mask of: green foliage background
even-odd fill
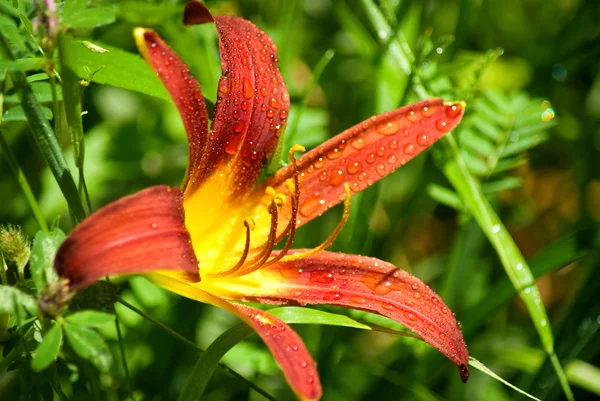
[[[546,359],[556,351],[577,400],[600,398],[600,342],[596,335],[600,322],[599,218],[600,214],[600,8],[595,0],[449,0],[281,0],[206,1],[213,13],[243,15],[268,33],[278,46],[281,70],[293,101],[283,149],[297,142],[309,148],[370,116],[432,95],[468,102],[466,118],[452,136],[353,200],[351,219],[334,245],[335,250],[379,257],[413,273],[434,287],[460,319],[471,355],[520,388],[548,401],[566,398],[557,378],[558,368]],[[76,180],[83,169],[92,209],[156,183],[178,185],[187,165],[187,143],[179,116],[161,86],[135,54],[132,29],[138,25],[155,29],[191,67],[209,101],[214,99],[220,73],[214,26],[184,28],[180,20],[185,1],[71,1],[59,6],[63,26],[76,40],[59,54],[39,51],[51,47],[29,29],[37,10],[30,1],[1,0],[0,32],[17,62],[4,55],[0,58],[1,121],[0,192],[1,252],[9,270],[0,287],[0,400],[133,399],[176,400],[199,356],[194,349],[118,302],[101,289],[70,307],[72,312],[97,308],[103,299],[104,314],[72,313],[60,319],[61,329],[49,319],[37,319],[36,297],[52,282],[52,250],[63,240],[59,231],[37,234],[41,220],[68,233],[73,226],[65,198],[34,138],[37,131],[20,105],[14,71],[24,71]],[[522,396],[475,370],[467,386],[460,382],[454,365],[421,341],[378,332],[319,325],[295,325],[318,363],[326,400],[513,400]],[[117,281],[121,298],[204,349],[237,320],[226,312],[166,293],[140,277]],[[253,335],[226,354],[222,362],[280,401],[294,398],[267,350]],[[265,399],[244,381],[218,367],[204,395],[205,400]],[[327,237],[340,218],[337,209],[299,230],[296,247],[315,246]],[[49,77],[39,76],[50,64],[74,66],[73,82],[84,78],[86,86],[69,87],[67,74],[61,70],[62,84],[56,82],[60,117],[56,120]],[[62,92],[80,91],[85,154],[68,113],[80,106],[62,103]],[[31,255],[16,257],[7,244],[20,235],[7,225],[13,224],[34,241]],[[320,308],[384,326],[390,323],[362,312]],[[105,54],[94,53],[80,41],[88,41],[110,51]],[[51,359],[58,353],[58,360],[43,371],[45,354]],[[120,345],[114,322],[115,310],[123,339]],[[22,190],[24,179],[30,184],[31,196]],[[21,169],[20,182],[12,172],[16,165]],[[49,383],[62,384],[62,396]],[[126,356],[128,372],[122,367],[122,350]],[[529,280],[529,271],[537,280],[537,289]],[[31,198],[37,199],[39,212],[32,208]],[[87,209],[87,199],[74,195]]]

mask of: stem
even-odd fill
[[[16,87],[20,89],[19,93],[21,101],[21,105],[26,115],[33,135],[57,182],[67,202],[70,209],[78,221],[82,221],[85,218],[86,214],[82,204],[74,181],[52,129],[43,114],[41,107],[24,75],[21,71],[12,71],[11,76]],[[8,46],[4,37],[0,34],[0,54],[4,59],[14,60],[14,56]]]
[[[178,340],[183,343],[193,348],[197,353],[204,353],[203,349],[199,347],[194,343],[175,331],[154,318],[150,315],[124,300],[119,298],[119,303],[153,323]],[[223,363],[219,363],[220,367],[231,375],[244,382],[255,391],[271,401],[276,401],[271,395],[251,381],[247,379],[228,366]]]
[[[0,126],[0,144],[6,156],[6,159],[10,168],[23,192],[33,214],[34,218],[41,230],[48,231],[49,229],[38,203],[24,174],[10,148],[4,136],[4,130]]]
[[[133,383],[127,363],[124,345],[122,332],[119,323],[119,319],[113,304],[113,312],[115,316],[115,324],[118,340],[122,361],[123,366],[126,378],[127,384],[128,389],[127,390],[129,398],[133,399],[132,395],[133,389]]]

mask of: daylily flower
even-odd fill
[[[370,118],[297,158],[294,154],[305,149],[295,145],[290,152],[291,163],[260,183],[256,183],[267,158],[271,155],[288,118],[289,96],[277,66],[277,50],[271,38],[247,20],[229,16],[213,16],[200,2],[189,2],[183,19],[186,24],[214,22],[219,33],[222,76],[218,85],[218,97],[211,131],[201,89],[182,60],[151,29],[135,29],[135,38],[140,52],[167,88],[183,120],[189,142],[189,167],[182,187],[154,186],[116,201],[100,209],[76,227],[57,252],[55,269],[76,291],[107,275],[142,273],[161,286],[176,293],[226,309],[250,325],[266,343],[299,399],[314,400],[321,397],[321,386],[313,360],[298,335],[282,321],[267,312],[233,301],[249,301],[270,304],[330,304],[373,312],[400,322],[457,364],[463,382],[468,378],[468,353],[456,319],[438,295],[418,279],[382,260],[326,251],[348,217],[350,196],[363,190],[413,158],[458,124],[464,112],[463,102],[445,102],[440,99],[427,100]],[[322,245],[314,249],[291,250],[296,229],[343,201],[345,208],[340,224]],[[273,250],[277,243],[284,243],[282,250]]]

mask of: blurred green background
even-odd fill
[[[310,148],[370,116],[420,99],[414,90],[418,81],[431,93],[467,102],[467,115],[455,135],[471,171],[482,183],[485,193],[534,270],[555,337],[557,351],[578,400],[600,398],[600,341],[595,334],[600,324],[600,262],[598,249],[600,208],[600,7],[596,0],[459,0],[399,1],[309,0],[219,1],[206,1],[214,14],[242,15],[267,32],[279,47],[280,67],[293,101],[284,149],[297,142]],[[471,355],[514,384],[546,400],[564,399],[553,372],[545,363],[545,355],[530,318],[507,279],[497,255],[475,221],[467,215],[440,168],[443,150],[439,145],[353,199],[351,219],[332,249],[378,257],[405,269],[433,286],[460,319]],[[517,400],[522,396],[474,370],[467,386],[460,383],[455,366],[424,343],[383,333],[310,325],[296,327],[318,363],[326,400]],[[178,114],[172,103],[122,88],[96,84],[94,77],[82,95],[86,153],[85,174],[93,208],[154,184],[179,185],[187,164],[187,142]],[[76,29],[76,37],[135,52],[132,30],[136,25],[154,28],[190,66],[208,99],[214,99],[220,71],[214,26],[184,28],[180,20],[185,1],[124,1],[89,1],[115,14],[115,22],[92,29]],[[196,361],[196,354],[138,315],[116,304],[125,337],[125,348],[136,399],[174,400]],[[237,320],[226,312],[169,294],[139,277],[120,282],[123,297],[204,348]],[[66,203],[29,132],[27,121],[3,121],[3,133],[32,187],[47,222],[62,216],[59,225],[66,232],[72,230]],[[294,398],[263,343],[254,335],[228,353],[223,361],[281,401]],[[119,362],[109,374],[98,375],[91,366],[59,362],[59,376],[72,379],[74,399],[88,399],[86,379],[100,386],[97,399],[125,399],[127,388]],[[25,199],[4,157],[0,157],[0,223],[19,225],[32,238],[38,228]],[[264,400],[243,382],[218,369],[205,396],[206,400]],[[336,209],[298,231],[295,247],[315,246],[326,238],[340,218]],[[0,400],[21,399],[20,370],[6,370],[11,361],[0,360]],[[407,69],[393,54],[395,42],[410,47],[415,57]],[[373,22],[372,4],[392,27],[389,33]],[[117,357],[118,350],[114,328],[102,330]],[[68,130],[63,117],[62,143],[71,164]],[[326,308],[361,319],[374,319],[362,313]],[[35,11],[32,5],[24,0],[19,8],[33,18]],[[6,11],[0,22],[18,24],[18,20]],[[47,82],[38,82],[39,92],[48,94]],[[6,93],[4,110],[10,109],[10,93]],[[11,42],[18,57],[27,53]],[[16,2],[4,0],[2,13]]]

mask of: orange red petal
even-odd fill
[[[178,273],[167,273],[163,274],[159,272],[149,275],[150,279],[165,288],[186,297],[215,305],[236,315],[255,330],[268,347],[275,360],[280,366],[291,388],[301,400],[318,400],[321,396],[322,390],[318,373],[313,360],[302,340],[294,330],[278,318],[267,312],[251,307],[231,302],[202,290],[198,286],[191,283],[185,275]]]
[[[264,268],[249,276],[215,285],[219,288],[212,291],[228,298],[264,303],[285,304],[328,304],[364,310],[388,317],[404,325],[441,352],[459,367],[459,372],[463,381],[468,380],[468,352],[458,323],[454,315],[436,293],[428,286],[415,277],[391,264],[374,258],[330,252],[322,252],[315,255],[290,262],[283,262]]]
[[[118,200],[100,209],[77,226],[59,248],[54,263],[55,269],[61,277],[69,279],[70,287],[75,290],[86,286],[103,277],[118,274],[133,274],[159,270],[179,270],[184,271],[188,280],[199,281],[198,262],[193,251],[189,234],[184,224],[183,195],[179,189],[166,186],[154,186]]]
[[[226,16],[212,16],[206,7],[201,3],[192,0],[186,7],[183,21],[188,24],[202,23],[214,20],[219,35],[222,75],[218,85],[217,102],[212,128],[215,142],[224,145],[226,162],[231,166],[232,195],[242,195],[253,186],[260,174],[266,160],[272,153],[285,124],[289,110],[289,95],[278,68],[277,49],[270,37],[250,22],[241,18]]]
[[[296,161],[300,172],[300,205],[298,221],[299,225],[306,223],[342,201],[345,197],[344,183],[348,183],[353,193],[360,192],[400,167],[426,149],[457,125],[462,119],[465,105],[461,102],[446,102],[436,98],[415,103],[371,118],[345,131],[302,156]],[[274,177],[265,184],[273,187],[276,191],[285,193],[284,182],[293,176],[293,167],[289,165],[280,170]],[[287,220],[291,214],[291,208],[287,207],[279,214],[283,220]]]
[[[189,164],[184,186],[186,192],[195,190],[214,170],[217,165],[215,154],[219,154],[220,149],[211,140],[209,144],[208,125],[208,115],[204,99],[197,80],[192,76],[188,67],[166,44],[154,30],[138,28],[134,34],[139,51],[161,80],[168,91],[181,116],[187,134],[189,146]],[[207,163],[210,154],[211,163]]]

